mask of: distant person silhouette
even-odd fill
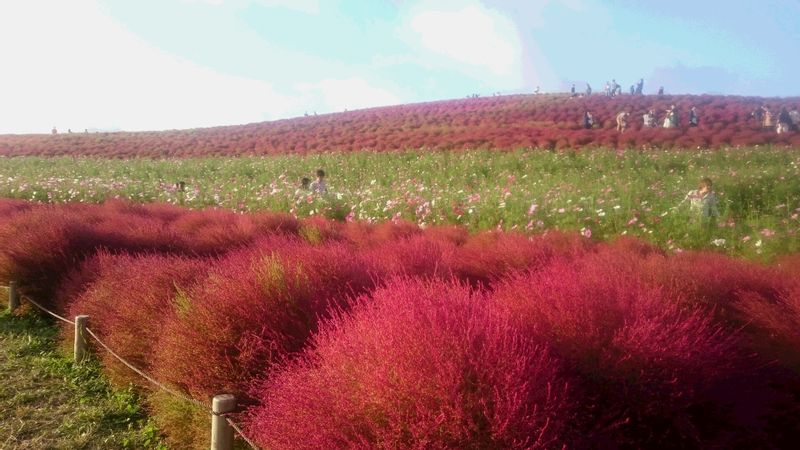
[[[692,106],[689,113],[689,123],[690,127],[697,127],[699,124],[699,118],[696,111],[696,107]]]
[[[590,111],[585,111],[583,121],[583,125],[585,129],[592,129],[594,124],[594,119]]]
[[[626,111],[621,111],[623,112],[618,113],[616,117],[617,131],[622,132],[626,131],[627,125],[627,119],[629,115],[630,114]]]
[[[655,111],[656,110],[652,109],[648,111],[643,115],[643,126],[646,128],[654,128],[656,125],[656,118]]]

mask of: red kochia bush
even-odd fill
[[[690,305],[698,305],[713,308],[717,316],[735,323],[742,323],[748,321],[736,315],[732,307],[743,293],[753,293],[775,302],[788,287],[788,278],[775,270],[755,263],[736,259],[716,253],[706,252],[687,252],[667,258],[652,258],[642,265],[642,272],[650,282],[662,286],[674,294],[673,298]]]
[[[210,260],[166,255],[113,255],[102,251],[84,265],[84,270],[94,273],[83,276],[94,279],[69,307],[70,315],[86,314],[90,315],[90,328],[95,332],[115,351],[134,365],[149,372],[151,368],[153,349],[159,338],[164,322],[175,313],[173,299],[185,289],[199,276],[204,273]],[[116,380],[147,383],[121,364],[106,352],[102,351],[104,362]]]
[[[754,335],[756,347],[760,352],[778,359],[796,370],[800,371],[800,285],[781,293],[776,299],[770,299],[752,291],[740,293],[735,306],[748,322],[748,330]]]
[[[196,211],[177,208],[145,206],[118,201],[111,201],[101,205],[89,205],[79,204],[34,206],[27,209],[22,208],[9,219],[0,223],[0,280],[18,280],[22,291],[63,311],[64,305],[51,303],[56,295],[55,289],[63,277],[101,248],[110,252],[161,253],[210,256],[223,254],[232,248],[248,244],[258,237],[271,234],[295,234],[299,228],[296,220],[281,214],[242,215],[219,210]]]
[[[119,221],[103,213],[102,208],[85,205],[55,206],[48,205],[17,214],[0,228],[0,242],[4,242],[0,254],[0,277],[7,280],[17,279],[24,293],[34,295],[44,302],[49,303],[60,278],[78,265],[100,247],[132,249],[142,243],[123,239],[124,232],[135,227],[152,247],[162,248],[155,240],[162,235],[158,221],[131,217],[126,221]],[[166,248],[170,239],[166,239],[162,243]]]
[[[568,234],[553,232],[546,235],[531,237],[511,232],[483,232],[468,237],[466,243],[457,249],[450,264],[454,273],[458,278],[469,282],[474,285],[481,285],[488,287],[514,270],[528,269],[543,266],[555,257],[571,258],[588,250],[592,246],[589,241],[576,234]]]
[[[380,448],[451,448],[468,449],[491,448],[558,448],[567,431],[571,404],[567,396],[567,385],[548,349],[515,329],[509,318],[487,302],[483,295],[458,283],[394,280],[368,298],[361,298],[351,315],[340,316],[330,322],[314,338],[313,347],[254,392],[262,403],[249,411],[247,430],[263,448],[299,449]]]
[[[252,377],[264,373],[273,363],[302,348],[310,334],[316,330],[318,319],[326,315],[330,309],[344,306],[348,296],[360,294],[373,287],[374,283],[366,264],[352,249],[340,243],[330,242],[312,246],[298,239],[276,236],[228,254],[217,263],[205,279],[199,281],[178,298],[176,315],[167,318],[156,354],[156,373],[158,378],[184,389],[197,398],[208,398],[221,392],[244,394]]]
[[[26,200],[9,199],[5,198],[0,198],[0,224],[8,220],[13,215],[26,210],[34,206],[35,204]]]
[[[594,416],[586,433],[590,439],[609,439],[619,445],[654,447],[666,445],[696,445],[697,430],[703,425],[693,420],[692,408],[701,406],[705,399],[697,394],[709,385],[730,375],[739,362],[735,340],[699,310],[681,310],[677,302],[665,298],[663,291],[640,280],[625,261],[615,265],[613,259],[592,254],[571,262],[557,260],[537,272],[518,275],[497,289],[494,299],[509,310],[527,332],[543,338],[581,375],[588,391],[584,403],[586,417]]]
[[[447,279],[452,278],[453,273],[451,265],[456,248],[452,243],[439,240],[431,240],[427,235],[418,235],[413,237],[385,242],[381,245],[366,249],[362,251],[365,258],[373,264],[377,273],[386,276],[404,276],[426,278],[438,278]]]

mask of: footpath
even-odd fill
[[[24,450],[29,449],[89,449],[128,448],[163,449],[157,430],[140,406],[138,397],[132,389],[113,390],[101,374],[99,365],[94,359],[76,366],[68,355],[59,349],[57,326],[33,312],[19,311],[13,315],[4,310],[0,314],[0,411],[4,411],[4,418],[0,422],[0,449]]]

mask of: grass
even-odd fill
[[[112,389],[102,375],[100,366],[94,358],[78,366],[58,349],[58,327],[31,312],[11,314],[5,309],[0,315],[0,378],[4,386],[0,390],[0,410],[4,411],[4,417],[0,424],[0,449],[89,449],[130,448],[165,449],[158,431],[139,403],[139,396],[132,388]]]
[[[239,211],[270,210],[291,212],[301,217],[315,215],[376,221],[403,218],[424,226],[445,223],[460,224],[472,230],[499,228],[541,232],[549,229],[576,230],[601,240],[623,235],[639,236],[673,251],[711,248],[728,254],[759,258],[800,251],[800,150],[783,148],[755,147],[712,150],[550,152],[545,150],[375,153],[365,152],[295,156],[120,160],[80,157],[45,157],[5,158],[0,166],[0,196],[48,202],[99,202],[116,196],[134,201],[180,203],[192,207],[220,207]],[[692,218],[682,199],[705,176],[711,177],[719,194],[721,215],[715,226],[704,226]],[[329,196],[315,197],[297,191],[300,178],[321,167],[329,173]],[[175,181],[185,181],[186,192],[176,192]]]

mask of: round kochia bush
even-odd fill
[[[152,354],[164,322],[174,314],[173,299],[177,293],[185,289],[204,273],[212,258],[190,258],[181,256],[157,254],[132,255],[126,254],[113,255],[103,251],[84,263],[77,278],[90,279],[84,290],[69,306],[70,317],[86,313],[90,318],[90,328],[121,356],[136,366],[148,372],[152,370]],[[114,379],[122,383],[130,381],[149,388],[145,380],[120,363],[107,352],[101,350],[100,354]],[[72,329],[66,333],[71,335]]]
[[[176,314],[167,318],[156,354],[156,377],[182,388],[196,398],[209,398],[219,393],[233,393],[243,402],[251,380],[291,353],[301,350],[310,334],[316,330],[319,319],[327,314],[330,309],[344,306],[348,297],[362,294],[374,286],[373,278],[362,258],[344,244],[333,242],[312,246],[296,238],[275,236],[259,242],[248,248],[234,251],[219,260],[204,278],[175,298]]]
[[[558,364],[545,347],[522,334],[512,325],[510,318],[486,300],[484,295],[461,284],[439,281],[395,279],[369,297],[361,297],[351,314],[341,315],[327,323],[314,338],[312,347],[253,392],[262,403],[249,411],[247,430],[263,448],[293,449],[380,448],[559,448],[570,418],[571,403],[568,398],[568,384],[560,374]]]
[[[593,441],[655,448],[674,445],[691,446],[699,444],[706,422],[695,415],[710,414],[706,390],[736,373],[743,361],[737,340],[702,310],[685,308],[663,288],[646,282],[640,274],[630,251],[605,248],[573,261],[556,260],[542,270],[518,275],[500,285],[492,298],[507,308],[523,331],[551,344],[554,350],[580,378],[584,396],[581,403],[581,421],[589,427],[582,433]]]

